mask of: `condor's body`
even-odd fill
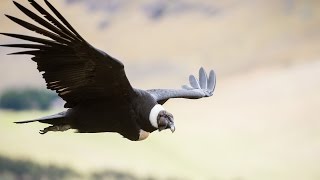
[[[97,100],[93,100],[89,102],[82,103],[67,111],[66,118],[68,123],[70,123],[71,127],[83,133],[108,132],[118,132],[131,140],[138,140],[139,138],[140,130],[143,130],[147,132],[152,132],[157,129],[151,125],[149,121],[150,110],[158,103],[149,94],[139,90],[135,89],[137,95],[121,99],[110,99],[101,101]]]

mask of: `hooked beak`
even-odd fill
[[[167,126],[166,128],[160,128],[157,130],[161,131],[166,129],[170,129],[172,133],[175,131],[175,126],[173,122],[170,122]]]
[[[170,124],[170,129],[172,133],[175,131],[175,127],[173,123],[171,126]]]
[[[170,124],[169,122],[169,127],[172,133],[175,131],[175,126],[173,122],[171,122]]]

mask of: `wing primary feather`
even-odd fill
[[[209,75],[208,84],[208,89],[211,91],[213,91],[215,87],[216,82],[216,78],[215,74],[213,70],[211,70]]]
[[[67,44],[71,42],[70,41],[53,33],[38,27],[34,25],[20,19],[9,15],[4,15],[7,17],[11,20],[24,27],[29,30],[34,31],[38,33],[46,36],[59,42]]]
[[[47,45],[33,44],[2,44],[4,45],[0,45],[0,46],[7,47],[23,48],[39,49],[47,49],[52,47]]]
[[[61,44],[54,41],[40,38],[29,36],[17,34],[7,33],[0,33],[0,34],[11,37],[24,40],[34,42],[43,44],[48,45],[55,46],[68,47],[64,44]]]
[[[41,51],[39,50],[33,50],[29,51],[24,51],[16,52],[8,54],[9,55],[36,55]]]
[[[208,78],[207,80],[207,75],[203,67],[202,66],[199,70],[199,80],[201,89],[207,89],[207,84]]]
[[[13,2],[16,6],[19,9],[26,15],[43,26],[56,33],[67,39],[73,39],[73,38],[63,32],[59,29],[54,26],[43,19],[31,11],[20,4],[14,1]]]
[[[83,41],[85,42],[85,41],[76,31],[68,22],[53,6],[46,0],[44,0],[46,4],[51,10],[63,23],[64,24],[79,38]]]
[[[44,15],[44,17],[55,25],[59,28],[65,33],[72,37],[77,39],[81,41],[81,39],[80,39],[72,33],[63,25],[58,21],[47,11],[43,8],[37,3],[33,0],[28,0],[33,7],[40,13],[43,15]]]
[[[198,80],[192,75],[189,76],[189,81],[191,86],[196,89],[200,89],[200,86]]]

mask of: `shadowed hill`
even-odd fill
[[[59,167],[50,165],[49,166],[45,166],[26,160],[15,160],[1,156],[0,157],[0,179],[17,179],[15,180],[40,179],[56,180],[65,179],[69,179],[73,177],[79,177],[79,174],[72,170],[68,168]]]
[[[99,180],[109,179],[110,180],[155,180],[158,178],[148,177],[144,178],[142,177],[138,177],[132,174],[127,172],[123,172],[112,170],[105,170],[97,172],[93,172],[92,174],[81,174],[69,168],[52,165],[41,165],[32,161],[26,160],[16,160],[5,157],[0,155],[0,179],[5,180],[38,180],[42,179],[53,180],[82,179]],[[176,178],[170,178],[170,180],[174,180]]]

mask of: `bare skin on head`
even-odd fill
[[[172,133],[175,131],[174,120],[173,115],[170,113],[164,110],[163,110],[159,112],[157,119],[158,126],[158,130],[161,131],[165,129],[170,129]]]

